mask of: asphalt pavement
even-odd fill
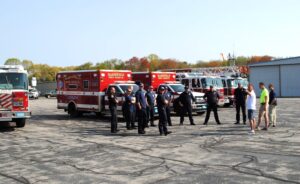
[[[184,126],[179,126],[179,117],[172,117],[174,126],[168,128],[174,133],[167,136],[159,136],[158,127],[146,128],[146,135],[138,135],[136,130],[127,131],[123,122],[119,124],[120,132],[113,136],[110,132],[110,126],[108,117],[100,119],[92,114],[88,114],[84,117],[72,119],[62,110],[56,109],[56,99],[41,99],[29,101],[33,115],[24,128],[15,128],[13,123],[2,123],[0,129],[0,183],[91,183],[134,183],[138,184],[145,183],[244,183],[300,183],[300,136],[299,109],[300,99],[279,99],[278,116],[278,126],[267,131],[260,131],[253,135],[249,135],[249,125],[234,125],[235,113],[234,108],[223,108],[219,110],[220,119],[223,124],[219,126],[215,124],[213,115],[207,127],[202,124],[205,116],[194,116],[197,126],[190,126],[186,117]]]

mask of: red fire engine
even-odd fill
[[[31,114],[29,109],[28,94],[28,75],[26,70],[22,66],[10,65],[6,65],[4,66],[0,66],[0,122],[16,122],[16,127],[24,127],[26,122],[26,118],[30,118]]]
[[[221,78],[217,76],[205,76],[199,73],[177,73],[176,78],[179,81],[186,86],[188,86],[192,89],[197,92],[201,92],[203,93],[207,92],[208,89],[209,91],[210,86],[214,86],[214,87],[218,92],[220,96],[220,98],[218,104],[221,106],[225,105],[224,104],[230,102],[224,96],[224,89]]]
[[[115,87],[117,96],[119,101],[118,110],[121,110],[124,99],[123,97],[125,93],[129,86],[132,86],[134,92],[138,91],[138,87],[132,80],[132,72],[127,70],[83,70],[81,71],[67,71],[59,72],[56,77],[57,79],[57,105],[58,109],[63,109],[69,113],[71,117],[75,117],[80,115],[84,112],[94,112],[99,115],[104,112],[108,111],[108,101],[106,97],[107,92],[113,87]]]
[[[151,84],[156,92],[160,86],[164,86],[171,93],[173,98],[170,105],[176,113],[180,113],[180,107],[177,99],[178,99],[179,95],[184,91],[184,85],[183,85],[176,81],[176,73],[174,72],[137,72],[132,74],[134,82],[135,81],[144,83],[146,90]],[[199,113],[197,114],[202,114],[206,109],[206,103],[203,98],[204,94],[196,92],[192,92],[196,100],[193,104],[193,111]]]

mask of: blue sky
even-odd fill
[[[37,63],[43,63],[60,66],[77,65],[90,61],[94,63],[108,59],[117,58],[125,60],[133,56],[142,57],[154,53],[163,58],[174,58],[191,62],[202,60],[220,59],[220,53],[228,53],[234,51],[236,55],[242,55],[246,56],[267,54],[278,57],[284,57],[299,56],[300,30],[300,1],[295,0],[182,0],[55,0],[0,0],[0,64],[10,57],[16,57],[22,59],[29,59]]]

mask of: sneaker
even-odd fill
[[[267,131],[268,129],[269,128],[265,127],[261,130]]]
[[[259,130],[257,131],[261,130],[260,127],[256,127],[256,130]]]
[[[255,132],[254,130],[253,130],[251,130],[251,134],[253,134],[254,136]]]
[[[276,127],[275,123],[273,126],[274,127]]]

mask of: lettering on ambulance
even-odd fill
[[[170,80],[171,79],[171,75],[169,74],[158,74],[157,77],[159,80]]]
[[[111,79],[123,79],[125,75],[125,73],[108,73],[108,78]]]

